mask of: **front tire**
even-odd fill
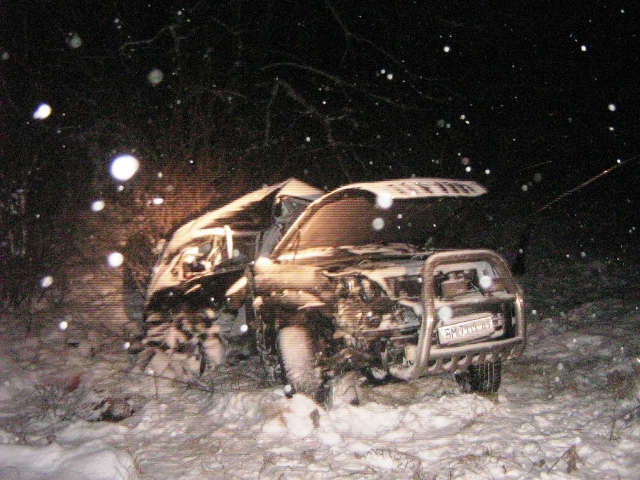
[[[501,360],[499,357],[497,360],[483,363],[476,365],[469,366],[466,371],[455,375],[456,379],[462,390],[466,393],[479,393],[484,394],[497,392],[501,382]]]
[[[278,335],[277,342],[283,374],[286,383],[292,388],[294,392],[306,394],[319,401],[322,383],[320,371],[316,364],[315,353],[312,340],[308,330],[306,328],[298,326],[289,326],[281,329]]]

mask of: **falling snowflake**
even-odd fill
[[[48,118],[52,112],[52,108],[48,104],[44,103],[40,103],[36,109],[33,114],[33,118],[37,120],[42,120]]]
[[[82,46],[83,42],[80,36],[76,33],[72,33],[67,39],[67,44],[68,44],[70,48],[75,49],[79,48]]]
[[[107,258],[107,262],[109,266],[115,268],[121,266],[124,260],[124,258],[122,254],[118,252],[113,252],[109,254]]]
[[[377,218],[373,220],[372,225],[372,226],[375,231],[379,231],[383,229],[384,227],[384,220],[381,218]]]
[[[122,155],[114,159],[111,165],[111,175],[117,180],[126,181],[133,177],[139,168],[139,161],[131,155]]]
[[[148,81],[152,86],[156,86],[157,84],[161,83],[164,77],[164,76],[163,72],[159,69],[158,68],[154,68],[148,73],[147,78]]]
[[[387,192],[382,192],[377,195],[376,200],[376,205],[381,208],[384,209],[388,209],[392,206],[393,200],[392,195]]]
[[[91,205],[91,210],[94,212],[98,212],[104,209],[105,205],[104,201],[102,200],[95,200]]]

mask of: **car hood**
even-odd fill
[[[272,258],[276,260],[292,260],[305,251],[319,251],[348,246],[352,247],[401,243],[419,246],[424,245],[468,203],[469,199],[486,193],[486,188],[473,181],[425,178],[406,179],[352,184],[335,190],[312,203],[298,218],[274,250]]]

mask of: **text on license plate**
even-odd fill
[[[479,319],[438,327],[438,335],[440,344],[460,343],[462,341],[466,341],[484,337],[493,333],[494,329],[491,318],[492,317],[488,316]]]

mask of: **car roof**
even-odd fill
[[[225,225],[238,234],[252,231],[256,233],[269,227],[273,224],[272,211],[275,202],[285,197],[293,197],[309,202],[322,196],[324,192],[293,177],[277,184],[265,187],[247,194],[218,209],[209,211],[179,227],[170,237],[163,248],[147,288],[147,299],[157,290],[179,284],[180,280],[174,278],[171,274],[171,263],[175,256],[187,247],[204,238],[210,237],[219,231],[223,234]]]

